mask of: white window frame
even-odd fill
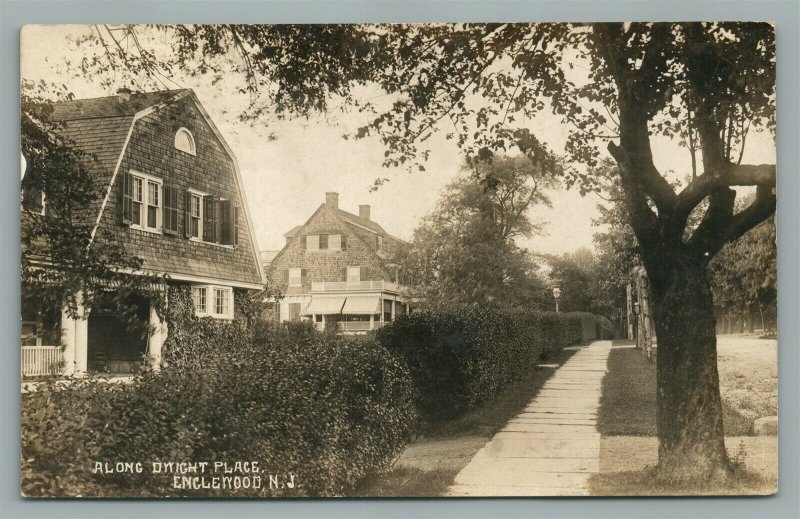
[[[319,251],[320,249],[319,247],[320,239],[319,235],[306,235],[306,250],[311,251]]]
[[[208,286],[192,286],[192,299],[194,307],[195,313],[198,316],[206,316],[208,313]],[[198,307],[198,302],[202,302],[203,309]],[[198,294],[199,297],[195,298],[195,290]]]
[[[203,242],[203,227],[204,217],[203,198],[209,194],[190,188],[188,190],[190,194],[190,201],[196,197],[198,198],[199,219],[198,226],[198,237],[190,236],[190,240],[194,241]],[[191,213],[191,206],[189,212],[190,216],[190,220],[195,217]]]
[[[384,237],[380,235],[376,235],[376,248],[378,252],[382,252],[384,247]]]
[[[195,301],[194,294],[194,290],[205,290],[205,312],[200,311],[195,306],[195,314],[199,317],[211,317],[216,319],[231,320],[234,318],[234,306],[235,302],[232,287],[216,285],[192,285],[193,305]],[[226,294],[227,300],[227,309],[221,313],[217,312],[217,294],[222,292]]]
[[[227,287],[213,287],[212,292],[212,301],[213,305],[211,314],[215,317],[226,319],[232,319],[233,315],[232,307],[233,305],[233,296],[232,289]],[[223,302],[227,305],[227,308],[223,308],[222,312],[218,310],[219,295],[224,294]]]
[[[347,266],[346,283],[361,283],[361,266]],[[352,272],[356,272],[355,276],[350,275]],[[356,279],[350,279],[354,277]]]
[[[136,203],[140,204],[139,217],[139,221],[132,221],[130,227],[136,229],[154,233],[161,234],[163,211],[163,180],[156,177],[135,171],[130,171],[133,185],[131,196],[132,204]],[[149,187],[150,183],[156,184],[157,190],[158,205],[156,205],[156,227],[151,227],[147,225],[147,216],[148,208],[151,204],[150,198]],[[137,199],[136,180],[140,180],[142,183],[141,199]],[[131,206],[131,217],[133,220],[133,209]]]
[[[180,127],[177,131],[174,138],[174,147],[178,150],[189,154],[196,157],[196,142],[191,131],[184,127]],[[183,146],[179,144],[179,137],[185,134],[188,138],[189,144],[189,149],[187,149]]]
[[[328,237],[328,250],[336,250],[334,251],[342,250],[341,246],[342,240],[342,234],[329,234]],[[333,237],[336,237],[336,241],[332,240]],[[336,245],[335,247],[333,246],[334,242]]]
[[[288,287],[302,287],[302,268],[288,268]],[[292,283],[294,277],[297,281],[296,285]],[[293,272],[297,273],[293,276]]]

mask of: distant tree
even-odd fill
[[[712,289],[719,316],[724,317],[730,326],[732,321],[738,321],[742,332],[745,321],[749,324],[748,329],[753,331],[757,318],[763,330],[772,324],[777,310],[777,252],[775,218],[774,216],[747,232],[739,241],[725,246],[710,264]]]
[[[65,90],[43,85],[25,85],[22,92],[21,129],[21,150],[27,167],[21,182],[21,202],[22,206],[21,233],[22,250],[21,263],[24,304],[38,313],[52,313],[64,308],[75,318],[81,316],[81,307],[91,309],[97,304],[113,305],[122,319],[136,326],[135,306],[128,303],[130,295],[145,295],[161,308],[163,294],[158,288],[159,277],[142,271],[142,261],[95,224],[104,186],[99,186],[88,168],[95,158],[84,153],[70,140],[63,136],[63,124],[50,119],[53,100],[71,98]],[[56,319],[51,325],[59,325]]]
[[[552,285],[558,284],[561,291],[559,301],[560,310],[566,312],[589,312],[594,310],[591,290],[595,277],[596,263],[592,254],[587,248],[581,248],[574,252],[560,255],[544,255],[546,261],[550,264],[551,270],[549,275]]]
[[[435,306],[454,302],[496,306],[538,306],[542,300],[545,288],[537,274],[538,266],[529,252],[515,245],[515,238],[528,237],[539,231],[539,226],[528,217],[528,210],[535,204],[550,204],[543,189],[553,183],[524,156],[513,157],[497,156],[490,162],[465,161],[461,176],[449,185],[434,210],[426,216],[415,231],[412,246],[406,258],[403,270],[409,274],[403,281],[414,286],[428,303]]]

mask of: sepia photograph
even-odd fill
[[[768,496],[778,493],[778,326],[775,24],[767,21],[565,22],[544,23],[154,24],[26,25],[20,29],[20,495],[25,498],[443,498],[626,496]]]

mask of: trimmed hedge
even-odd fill
[[[27,496],[324,496],[339,495],[366,475],[388,466],[409,440],[414,424],[413,389],[405,366],[372,340],[352,340],[316,332],[309,326],[285,326],[263,322],[246,329],[248,340],[220,341],[215,349],[175,358],[161,373],[144,373],[128,385],[85,380],[65,388],[49,385],[22,397],[22,491]],[[173,474],[153,474],[152,462],[215,462],[259,461],[262,489],[173,489]],[[142,473],[92,474],[95,463],[141,462],[145,469]],[[269,489],[269,475],[276,475],[280,484]],[[294,475],[294,488],[286,486]]]
[[[428,421],[438,421],[453,418],[478,405],[497,396],[502,390],[520,379],[532,370],[540,359],[559,348],[582,341],[582,325],[580,316],[570,314],[521,310],[505,311],[468,307],[418,312],[400,317],[376,332],[378,343],[406,362],[418,392],[416,404],[422,418]]]

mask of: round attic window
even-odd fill
[[[176,149],[183,151],[192,155],[196,155],[196,150],[194,138],[189,130],[185,128],[180,128],[176,133],[175,138],[174,145]]]

